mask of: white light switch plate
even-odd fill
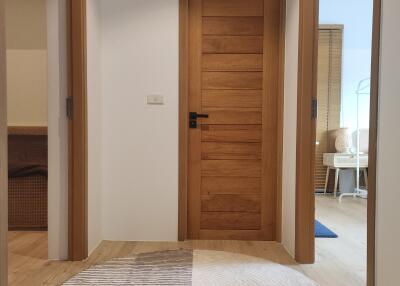
[[[164,103],[164,96],[160,95],[148,95],[147,98],[147,104],[150,105],[163,105]]]

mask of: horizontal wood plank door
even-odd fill
[[[278,122],[278,108],[280,63],[279,58],[281,0],[189,0],[189,111],[209,116],[197,119],[197,127],[192,126],[189,130],[188,209],[188,238],[193,239],[233,239],[256,240],[276,240],[277,182],[278,151],[277,146]]]

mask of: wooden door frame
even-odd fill
[[[188,238],[188,164],[189,124],[188,120],[189,108],[189,31],[189,0],[180,0],[179,3],[179,94],[179,185],[178,208],[178,240],[183,241]],[[277,202],[275,236],[277,241],[281,242],[282,216],[282,180],[283,132],[283,104],[284,82],[285,35],[286,7],[286,0],[275,0],[281,3],[280,11],[281,11],[280,17],[279,50],[280,57],[279,62],[279,84],[278,88],[279,92],[277,116],[278,134],[276,143],[277,145],[277,172],[276,181],[277,191],[276,200]]]
[[[316,99],[317,93],[317,75],[318,53],[318,37],[319,15],[319,0],[300,0],[299,37],[299,55],[298,78],[297,119],[296,186],[296,201],[295,258],[298,263],[314,263],[315,255],[314,223],[315,215],[314,176],[315,147],[316,131],[316,120],[312,116],[312,101]]]
[[[189,0],[180,0],[179,3],[179,162],[178,209],[178,239],[182,241],[186,240],[188,236],[188,230],[187,226],[188,222],[188,170],[188,141],[189,130],[188,126],[189,100],[189,36]]]
[[[300,0],[299,54],[298,111],[297,120],[298,124],[297,135],[296,214],[296,260],[301,263],[315,263],[315,244],[314,231],[315,209],[314,184],[315,131],[315,122],[311,115],[311,99],[316,98],[317,78],[318,38],[319,0]],[[367,276],[368,286],[375,286],[375,216],[376,194],[376,163],[377,129],[379,70],[381,9],[382,0],[374,0],[372,52],[371,83],[370,132],[370,151],[368,215],[368,257]]]
[[[8,254],[8,194],[7,189],[8,183],[7,166],[8,162],[7,157],[7,138],[8,134],[7,127],[7,100],[6,77],[6,56],[5,33],[5,27],[4,12],[5,5],[4,0],[0,0],[0,286],[6,286],[8,282],[7,260]]]
[[[75,261],[79,261],[88,257],[88,153],[87,138],[88,134],[87,123],[87,82],[86,31],[86,0],[67,0],[68,38],[69,88],[69,97],[73,100],[68,103],[72,105],[72,110],[69,122],[69,184],[68,229],[68,254],[69,260]]]
[[[67,0],[68,35],[69,82],[69,95],[74,97],[73,106],[74,111],[73,118],[69,124],[69,204],[68,208],[69,214],[69,260],[84,260],[87,256],[87,245],[88,241],[87,230],[87,120],[86,87],[86,53],[85,0]],[[1,158],[0,175],[0,286],[6,286],[8,274],[7,267],[8,245],[8,215],[7,206],[8,202],[7,179],[7,124],[6,85],[5,30],[4,13],[5,5],[4,0],[0,0],[0,154]]]

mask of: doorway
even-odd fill
[[[81,260],[87,257],[86,204],[87,189],[86,132],[86,101],[85,80],[84,35],[84,6],[81,1],[27,1],[24,7],[41,2],[48,4],[43,15],[52,21],[52,25],[46,27],[49,34],[49,49],[48,53],[49,65],[49,91],[53,95],[48,101],[53,108],[49,108],[49,155],[53,154],[53,160],[49,158],[49,173],[53,171],[53,180],[49,180],[49,184],[53,184],[48,196],[53,198],[55,204],[49,204],[49,208],[54,211],[51,217],[53,224],[49,224],[49,229],[53,229],[52,247],[49,243],[49,252],[55,253],[53,259]],[[0,96],[2,112],[0,133],[1,151],[0,166],[1,170],[0,209],[0,285],[7,285],[7,271],[9,262],[7,252],[12,249],[8,247],[8,175],[9,171],[7,157],[8,130],[6,112],[7,107],[6,44],[6,26],[4,20],[6,1],[0,0],[0,63],[1,67],[0,77],[1,85]],[[8,129],[15,136],[34,136],[36,140],[42,142],[47,140],[38,137],[45,136],[45,128],[30,128],[26,129],[19,126]],[[43,147],[28,154],[43,154]],[[27,40],[17,37],[15,44]],[[39,186],[47,187],[42,177]],[[22,1],[8,1],[15,5]],[[69,23],[74,23],[70,29],[66,29]],[[67,118],[67,105],[71,116]],[[33,9],[24,9],[28,14]],[[44,165],[46,160],[40,157]],[[61,190],[66,190],[62,193],[57,193]],[[48,214],[44,210],[41,214]],[[60,212],[66,213],[64,217]],[[17,13],[22,13],[20,8]],[[26,99],[21,101],[26,104]],[[13,147],[8,150],[13,152]],[[18,33],[18,37],[24,34]],[[24,164],[29,160],[23,160]]]
[[[367,277],[367,222],[370,112],[373,5],[373,1],[328,1],[320,0],[319,25],[318,77],[317,90],[318,110],[316,138],[315,171],[316,216],[315,227],[316,267],[337,261],[337,272],[347,277],[345,282],[335,278],[335,285],[346,285],[365,286]],[[329,278],[322,284],[329,285]],[[345,275],[352,268],[351,274]]]
[[[221,239],[276,240],[277,234],[278,189],[279,179],[279,137],[282,127],[279,120],[281,97],[280,82],[281,60],[281,17],[282,1],[266,1],[262,0],[244,1],[223,1],[189,0],[189,81],[188,144],[188,239]]]
[[[296,212],[296,259],[303,263],[316,263],[309,268],[323,267],[319,263],[323,257],[331,257],[330,262],[336,261],[336,275],[330,279],[337,285],[350,269],[353,276],[358,276],[351,283],[355,285],[374,285],[375,211],[375,181],[377,126],[377,108],[379,69],[379,57],[381,1],[375,1],[368,3],[356,1],[349,4],[367,4],[366,13],[359,13],[361,9],[356,9],[361,17],[351,17],[356,21],[369,21],[365,25],[370,32],[357,33],[357,37],[365,37],[369,50],[365,60],[351,66],[358,68],[366,65],[367,74],[355,80],[351,92],[340,86],[347,79],[344,74],[339,75],[340,81],[334,75],[340,73],[348,61],[356,60],[361,53],[337,59],[346,52],[335,49],[335,44],[345,49],[349,41],[340,45],[341,34],[346,35],[351,27],[349,23],[342,25],[341,21],[330,22],[325,35],[328,40],[318,53],[318,45],[323,44],[324,36],[317,37],[321,32],[318,14],[326,9],[326,5],[337,5],[350,2],[311,1],[301,5],[300,54],[300,68],[308,66],[313,67],[299,79],[300,81],[298,119],[301,123],[298,130],[298,156]],[[354,119],[355,125],[353,136],[344,134],[341,140],[337,140],[337,132],[347,133],[340,129],[335,131],[334,126],[345,127],[346,116],[344,115],[343,102],[354,102],[355,110],[349,113]],[[330,248],[330,255],[320,255],[326,245],[329,249],[329,240],[314,239],[320,229],[334,237],[338,236],[344,239],[337,249]],[[331,168],[330,162],[344,164],[346,160],[329,160],[338,155],[336,148],[344,148],[338,156],[347,155],[353,159],[353,165],[339,166]],[[317,130],[318,118],[314,117],[310,119],[309,115],[316,111],[317,93],[321,98],[319,114],[323,122]],[[324,89],[323,81],[319,80],[324,68],[330,72],[325,78],[328,83],[328,90]],[[369,128],[369,133],[361,130],[362,113],[367,117],[365,121]],[[320,20],[333,15],[333,7],[320,16]],[[350,207],[350,213],[346,213],[345,203],[356,203]],[[317,195],[317,210],[315,214],[315,191],[324,195]],[[357,243],[361,251],[356,250],[350,243]],[[349,221],[348,229],[357,234],[346,233],[346,225]],[[323,179],[320,167],[321,162],[324,169]],[[342,223],[333,220],[345,217]],[[354,155],[348,155],[350,149],[354,149]],[[334,61],[341,62],[342,66],[334,65]],[[323,209],[333,211],[337,212],[328,214]],[[346,178],[346,173],[341,170],[346,169],[350,179]],[[317,74],[317,66],[323,67]],[[323,111],[334,116],[325,116]],[[324,50],[330,52],[323,57]],[[346,15],[341,8],[341,16]],[[353,138],[354,146],[349,146]],[[341,194],[342,199],[340,204],[339,198]],[[344,191],[349,186],[350,191]],[[361,262],[356,262],[359,257]],[[356,74],[353,70],[350,74]],[[328,195],[331,189],[332,195]],[[309,92],[307,96],[304,92]],[[313,104],[309,105],[310,100]]]
[[[38,259],[47,259],[48,255],[48,143],[48,79],[47,68],[48,64],[47,53],[47,24],[46,1],[32,1],[21,0],[17,1],[6,1],[5,9],[7,84],[8,165],[8,216],[9,268],[14,269],[20,260],[16,257],[34,257]],[[9,272],[10,281],[14,280],[13,272]]]

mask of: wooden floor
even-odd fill
[[[64,262],[46,261],[47,233],[18,233],[10,232],[9,257],[10,261],[9,276],[9,285],[21,286],[52,285],[59,285],[70,277],[92,265],[116,257],[124,257],[137,253],[180,248],[189,249],[202,249],[219,250],[246,254],[260,257],[268,259],[278,263],[289,265],[296,267],[295,263],[286,252],[280,244],[272,242],[250,242],[228,241],[197,241],[175,242],[103,242],[87,261],[83,262]]]
[[[336,199],[330,196],[316,196],[316,218],[337,234],[340,237],[336,239],[316,239],[316,262],[314,265],[302,266],[302,268],[308,276],[320,283],[321,286],[366,286],[367,246],[367,200],[362,199],[344,198],[341,203]]]
[[[210,241],[162,242],[103,242],[87,261],[81,262],[66,262],[46,261],[47,253],[47,232],[9,232],[9,258],[10,262],[9,275],[9,285],[22,286],[59,285],[72,276],[90,266],[111,258],[128,256],[136,253],[177,248],[219,250],[245,254],[260,257],[289,266],[308,275],[323,286],[365,286],[365,272],[366,230],[366,201],[347,199],[341,204],[331,198],[317,197],[317,215],[320,220],[339,234],[340,239],[317,239],[317,261],[315,265],[303,266],[297,265],[286,252],[280,244],[271,242]]]

